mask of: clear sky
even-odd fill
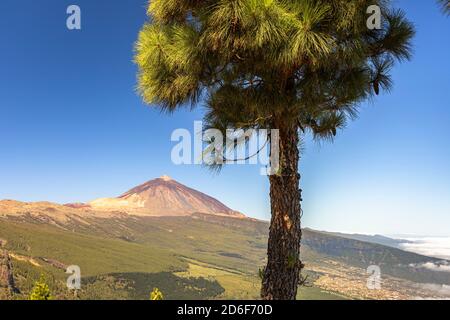
[[[0,6],[0,198],[27,201],[47,200],[61,203],[91,200],[100,197],[115,196],[144,181],[166,174],[187,185],[216,197],[232,208],[261,219],[270,219],[267,178],[259,175],[259,166],[237,166],[226,168],[218,175],[198,166],[176,166],[171,163],[170,152],[174,144],[170,139],[171,132],[178,127],[192,130],[193,122],[202,118],[202,109],[180,111],[170,116],[145,106],[135,92],[136,68],[133,62],[133,44],[145,19],[146,0],[113,1],[107,0],[1,0]],[[395,84],[392,93],[378,97],[373,103],[364,106],[358,120],[348,126],[332,144],[307,141],[301,163],[304,210],[303,226],[332,231],[393,234],[450,235],[450,36],[450,20],[440,12],[435,2],[430,0],[406,0],[395,2],[416,25],[415,51],[413,61],[396,67],[393,73]],[[66,27],[66,8],[71,4],[80,5],[82,12],[82,31],[69,31]]]

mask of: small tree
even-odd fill
[[[52,299],[50,290],[48,285],[46,282],[45,276],[42,273],[39,280],[35,282],[34,286],[30,295],[30,300],[50,300]]]
[[[154,288],[152,292],[150,294],[150,300],[164,300],[164,298],[163,294],[158,288]]]

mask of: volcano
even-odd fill
[[[203,193],[188,187],[167,176],[162,177],[148,181],[138,186],[133,188],[116,198],[103,198],[92,201],[88,204],[92,209],[103,210],[117,210],[156,216],[179,216],[190,215],[196,213],[201,213],[239,217],[246,217],[241,213],[233,210],[228,207],[216,199]]]

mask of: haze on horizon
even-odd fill
[[[0,52],[0,87],[7,89],[0,92],[0,199],[14,199],[23,201],[86,202],[97,198],[118,196],[132,187],[165,174],[190,187],[212,196],[231,208],[256,218],[268,220],[270,216],[267,178],[259,175],[260,166],[230,166],[217,175],[200,166],[174,166],[170,160],[170,151],[174,144],[170,139],[171,132],[179,127],[193,130],[193,121],[201,119],[201,106],[193,112],[181,111],[169,116],[144,106],[135,91],[136,69],[132,62],[133,46],[137,33],[146,17],[143,0],[109,3],[107,8],[99,1],[77,0],[83,12],[82,30],[76,33],[65,29],[65,11],[67,4],[49,0],[16,2],[7,0],[0,4],[0,37],[5,44]],[[434,2],[400,0],[398,4],[416,25],[413,61],[396,67],[393,74],[395,84],[391,93],[379,97],[365,107],[357,121],[351,124],[333,143],[320,145],[312,141],[305,141],[301,163],[303,198],[303,226],[321,230],[371,234],[403,234],[450,236],[450,143],[450,111],[448,99],[450,68],[448,32],[450,19],[442,15]]]

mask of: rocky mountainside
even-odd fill
[[[134,211],[144,212],[149,215],[158,216],[180,216],[189,215],[195,213],[201,213],[244,217],[244,215],[229,208],[219,201],[203,193],[188,187],[178,182],[167,176],[162,177],[146,182],[130,190],[116,198],[104,198],[95,200],[89,203],[92,208],[101,210],[122,209]]]
[[[49,202],[23,202],[12,200],[0,200],[0,216],[7,216],[20,217],[29,216],[36,220],[60,224],[66,224],[74,221],[83,222],[90,218],[106,218],[121,217],[125,215],[144,216],[187,216],[198,213],[239,218],[246,218],[243,214],[233,210],[214,198],[184,185],[166,176],[151,180],[131,189],[118,197],[97,199],[88,203],[71,203],[63,205]]]
[[[50,279],[54,279],[52,290],[58,299],[70,299],[65,286],[65,266],[78,265],[82,270],[84,285],[80,298],[89,299],[147,299],[149,290],[156,286],[162,289],[168,298],[200,298],[253,299],[259,297],[258,269],[265,265],[269,223],[249,218],[209,196],[165,176],[140,185],[115,198],[105,198],[86,203],[78,203],[62,205],[48,202],[29,203],[10,200],[0,201],[0,299],[9,299],[12,294],[19,298],[26,298],[33,283],[43,273]],[[383,245],[360,241],[349,236],[304,229],[302,244],[302,260],[306,265],[305,271],[314,287],[301,289],[305,298],[407,299],[417,297],[429,298],[450,296],[446,289],[450,284],[450,278],[447,272],[432,270],[428,266],[447,266],[449,262],[419,255]],[[367,288],[367,266],[378,265],[383,273],[383,291],[374,291]]]

